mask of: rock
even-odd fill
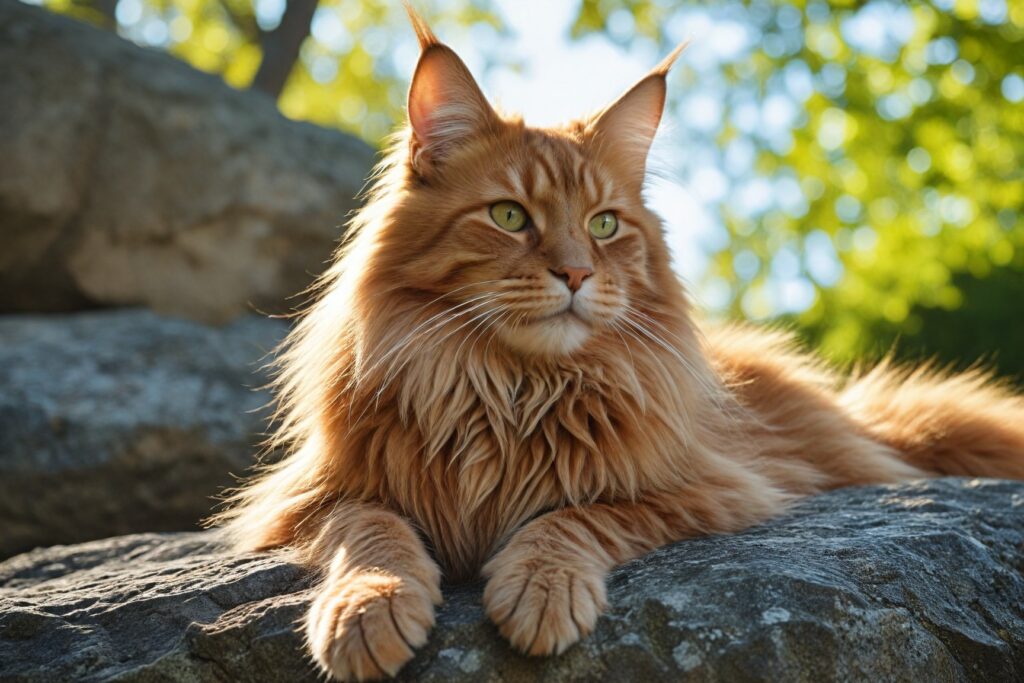
[[[660,549],[613,572],[609,582],[610,607],[593,636],[558,658],[530,659],[511,652],[480,609],[480,585],[449,587],[431,641],[401,673],[401,680],[444,681],[544,680],[743,681],[802,680],[1010,681],[1024,678],[1024,483],[949,479],[895,486],[847,489],[810,499],[786,517],[742,534],[686,541]],[[148,534],[35,551],[0,563],[0,681],[316,681],[295,626],[309,599],[310,578],[278,555],[228,555],[209,532],[165,535]]]
[[[266,95],[236,90],[166,54],[138,47],[112,34],[16,1],[0,3],[0,238],[0,312],[70,311],[90,307],[138,305],[203,321],[223,322],[254,309],[275,312],[295,307],[294,298],[325,265],[373,161],[373,150],[352,136],[285,119]]]
[[[0,557],[41,545],[81,541],[132,532],[195,529],[197,521],[210,513],[213,496],[251,465],[266,424],[267,393],[252,390],[268,380],[265,372],[257,372],[262,358],[285,333],[282,322],[249,316],[219,330],[191,322],[164,318],[147,311],[128,310],[53,316],[0,316],[0,501]]]

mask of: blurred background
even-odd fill
[[[326,265],[387,134],[403,121],[406,90],[419,50],[398,0],[42,0],[36,3],[0,1],[0,503],[0,558],[36,547],[136,532],[192,529],[211,512],[215,496],[249,470],[267,428],[267,359],[288,323],[267,316],[301,306],[301,292]],[[416,0],[438,35],[461,54],[493,101],[539,125],[579,116],[612,100],[685,38],[693,42],[670,75],[669,107],[653,152],[650,202],[664,217],[676,267],[709,317],[784,324],[841,366],[889,354],[963,367],[979,361],[1019,384],[1024,366],[1024,0],[670,2],[665,0]]]
[[[1008,375],[1024,375],[1024,40],[1024,2],[1018,0],[673,2],[666,0],[421,0],[417,4],[442,38],[460,52],[491,98],[540,125],[567,119],[609,101],[682,39],[694,41],[671,76],[669,109],[657,147],[652,202],[665,218],[678,270],[709,314],[764,321],[783,320],[838,362],[889,352],[911,359],[934,356],[959,366],[983,359]],[[417,56],[416,44],[398,0],[44,0],[46,8],[85,19],[138,43],[166,51],[238,88],[257,90],[275,100],[285,116],[355,133],[375,148],[402,118],[406,86]]]

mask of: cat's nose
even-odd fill
[[[593,274],[593,269],[588,266],[563,266],[555,269],[550,269],[553,274],[558,278],[564,280],[571,291],[574,292],[578,291],[582,285],[584,280]]]

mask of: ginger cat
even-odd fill
[[[372,187],[316,297],[285,345],[278,382],[281,428],[275,441],[290,453],[235,496],[233,506],[219,517],[241,549],[294,548],[323,578],[304,625],[312,655],[326,673],[343,681],[393,676],[428,638],[442,582],[487,577],[483,601],[500,632],[520,651],[536,655],[559,653],[591,632],[606,602],[604,580],[610,568],[664,544],[699,535],[738,531],[772,517],[803,496],[837,487],[949,474],[1024,478],[1024,400],[976,373],[947,377],[926,369],[906,371],[884,365],[846,380],[797,350],[785,335],[742,327],[698,331],[682,286],[671,269],[660,222],[640,198],[648,149],[662,115],[668,71],[679,49],[607,109],[562,127],[538,130],[493,110],[460,59],[413,14],[422,52],[408,96],[409,123],[376,174]]]

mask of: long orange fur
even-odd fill
[[[413,15],[423,51],[410,95],[410,126],[397,138],[312,305],[294,329],[279,360],[280,427],[274,442],[290,452],[234,496],[232,507],[217,518],[242,550],[293,547],[323,578],[305,625],[311,653],[326,672],[343,681],[392,676],[428,637],[442,581],[487,576],[484,607],[515,647],[530,654],[558,653],[591,631],[605,603],[604,577],[610,568],[660,545],[690,537],[741,530],[779,514],[795,499],[832,488],[947,474],[1024,478],[1024,400],[979,373],[951,376],[926,369],[908,371],[885,365],[848,379],[798,350],[785,334],[740,326],[699,332],[684,291],[671,269],[660,223],[641,201],[646,151],[661,116],[669,58],[608,109],[563,127],[539,130],[491,110],[460,60]],[[520,233],[502,233],[486,210],[500,200],[515,200],[529,212],[533,225]],[[613,209],[621,226],[613,239],[595,240],[586,231],[589,216]],[[574,296],[556,271],[583,264],[594,272]]]

